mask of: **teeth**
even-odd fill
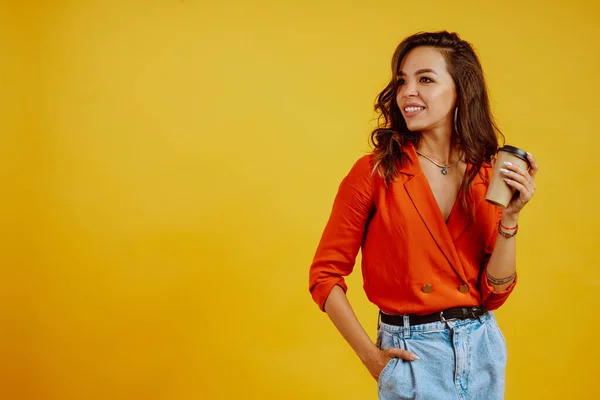
[[[405,107],[405,112],[412,112],[419,111],[424,109],[424,107]]]

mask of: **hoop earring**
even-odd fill
[[[458,115],[458,106],[456,106],[454,114],[454,125],[455,131],[457,135],[460,135],[458,129],[457,125]]]

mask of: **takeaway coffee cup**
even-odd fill
[[[526,151],[512,146],[505,145],[505,146],[499,149],[497,155],[495,164],[493,170],[491,179],[486,196],[486,201],[495,205],[506,208],[513,196],[515,189],[506,184],[504,175],[500,170],[501,168],[505,168],[504,162],[510,162],[526,170],[530,167]]]

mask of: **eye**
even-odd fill
[[[423,76],[423,77],[420,78],[420,82],[426,83],[430,83],[434,82],[431,78]]]
[[[399,78],[397,82],[399,84],[397,85],[401,85],[405,84],[405,80],[403,78]]]

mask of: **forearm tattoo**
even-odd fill
[[[516,270],[514,273],[507,277],[503,278],[498,278],[491,276],[487,270],[486,271],[486,275],[490,283],[494,285],[503,285],[510,282],[514,279],[516,275]]]

